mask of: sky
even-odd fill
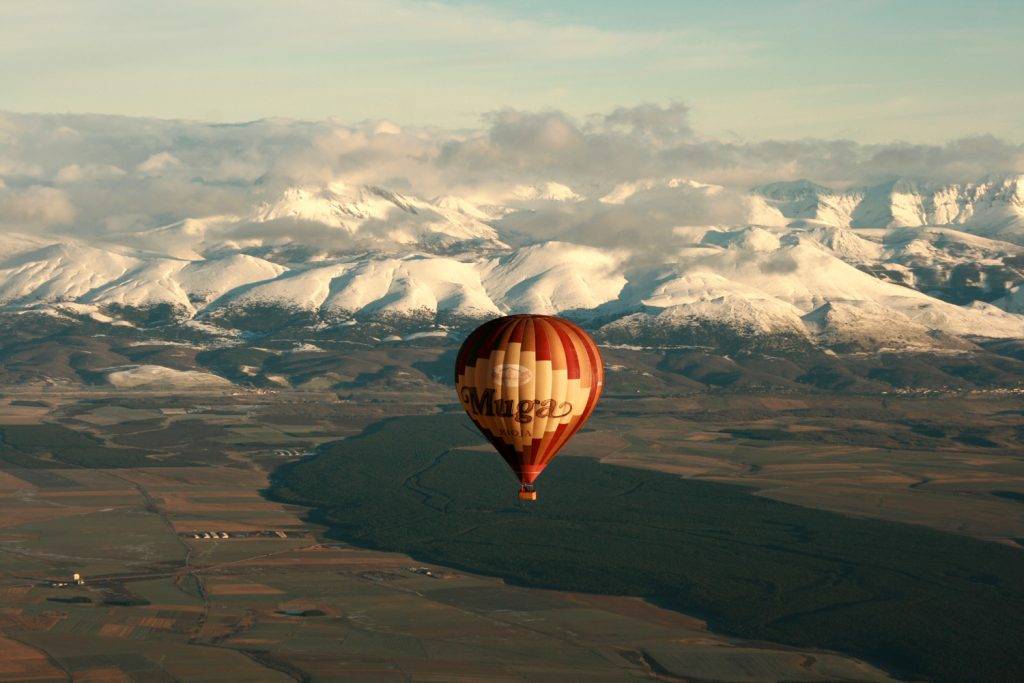
[[[1024,3],[1019,0],[955,2],[801,0],[776,2],[631,2],[506,0],[427,2],[408,0],[181,0],[171,3],[142,0],[0,0],[0,111],[93,113],[223,122],[282,117],[316,121],[386,119],[405,125],[477,129],[487,113],[507,109],[564,112],[577,120],[644,103],[687,105],[689,124],[703,136],[736,143],[807,138],[847,139],[869,144],[898,141],[933,144],[986,133],[1017,144],[1024,139]]]

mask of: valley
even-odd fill
[[[4,665],[38,680],[65,680],[69,675],[319,680],[342,672],[353,681],[435,676],[450,680],[542,680],[584,670],[594,679],[881,680],[914,672],[939,680],[962,680],[968,659],[943,638],[1000,640],[976,619],[1014,607],[1022,573],[1024,457],[1017,444],[1024,424],[1024,398],[996,390],[859,396],[816,391],[731,389],[700,384],[660,367],[650,352],[608,350],[609,392],[590,424],[538,482],[541,498],[535,509],[514,504],[515,482],[475,432],[466,428],[447,384],[430,379],[450,351],[443,346],[407,346],[339,356],[311,353],[280,365],[279,371],[334,377],[331,390],[208,386],[114,389],[97,384],[6,385],[0,399],[0,502],[5,512],[0,537],[1,634],[20,657]],[[893,613],[913,615],[901,628],[944,627],[883,653],[859,636],[831,631],[822,624],[870,622],[879,634]],[[650,554],[662,569],[616,559],[641,532],[628,515],[643,509],[644,523],[664,528]],[[536,523],[563,538],[568,566],[555,565],[530,538]],[[886,597],[867,613],[853,606],[885,585]],[[832,608],[846,615],[843,621],[807,622]],[[86,584],[53,587],[78,572]],[[931,591],[962,596],[951,605]],[[750,538],[741,553],[729,538]],[[643,584],[629,576],[643,566]],[[672,594],[659,580],[687,591]]]

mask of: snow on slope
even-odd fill
[[[103,306],[142,307],[161,304],[168,304],[193,315],[205,305],[231,290],[257,282],[272,280],[289,269],[242,253],[223,258],[198,261],[187,261],[167,259],[155,259],[145,263],[83,297],[83,301]]]
[[[502,212],[490,207],[482,207],[462,198],[449,195],[430,201],[372,186],[353,186],[336,182],[321,186],[314,185],[290,187],[242,215],[218,215],[180,220],[165,226],[107,236],[106,240],[154,255],[190,260],[245,251],[253,254],[288,253],[290,245],[306,255],[319,254],[322,258],[358,247],[392,251],[414,247],[426,249],[447,250],[457,246],[503,248],[495,230],[485,222],[500,216]]]
[[[132,256],[75,244],[59,243],[23,253],[4,262],[0,275],[0,293],[7,304],[30,305],[45,301],[73,301],[100,309],[170,304],[186,316],[268,306],[302,310],[332,318],[447,315],[475,318],[518,312],[593,314],[606,319],[629,316],[622,324],[638,327],[644,322],[662,329],[711,323],[753,334],[817,335],[828,342],[847,343],[858,336],[877,343],[927,345],[926,334],[933,330],[955,335],[1024,338],[1024,317],[981,303],[958,307],[909,288],[881,280],[847,263],[871,259],[891,246],[865,240],[849,229],[818,228],[783,231],[752,227],[733,230],[707,229],[701,243],[681,249],[661,267],[626,270],[625,254],[561,242],[530,245],[492,258],[452,257],[418,253],[395,258],[372,253],[320,264],[295,264],[292,269],[244,254],[198,261]],[[998,242],[971,237],[972,247],[998,248]],[[999,304],[1013,311],[1019,310],[1015,296]],[[950,239],[950,234],[941,232],[935,238]]]
[[[343,185],[291,188],[245,217],[224,216],[190,219],[148,231],[102,237],[95,242],[0,233],[0,306],[31,306],[46,302],[74,302],[103,317],[117,309],[168,304],[187,317],[253,307],[298,309],[330,318],[453,317],[481,318],[512,312],[589,315],[625,329],[725,326],[748,335],[781,334],[849,346],[925,346],[934,343],[936,331],[951,335],[1024,338],[1019,289],[992,305],[957,306],[879,278],[914,284],[916,275],[934,294],[939,273],[982,267],[996,286],[1012,273],[1024,247],[946,227],[849,228],[860,221],[886,220],[899,225],[936,218],[970,222],[980,215],[1011,214],[1021,184],[1010,179],[932,190],[908,183],[892,183],[845,195],[810,183],[775,184],[747,198],[725,188],[681,179],[626,182],[597,201],[579,205],[587,210],[607,204],[669,212],[707,201],[741,203],[743,211],[727,213],[747,227],[672,227],[673,234],[690,245],[668,255],[660,266],[630,264],[626,253],[556,241],[509,249],[486,221],[516,208],[488,206],[450,195],[428,201],[378,188]],[[523,193],[520,208],[540,212],[544,203],[558,202],[560,215],[582,198],[569,188],[548,182]],[[357,238],[339,252],[324,248],[316,242],[329,232]],[[291,221],[318,223],[312,231],[290,233]]]
[[[323,313],[334,317],[352,315],[370,316],[444,314],[479,318],[499,315],[503,313],[529,311],[555,314],[566,310],[590,309],[616,297],[625,283],[618,256],[589,247],[556,242],[526,247],[501,257],[479,261],[461,261],[454,258],[421,254],[398,258],[367,257],[289,273],[274,280],[253,286],[222,302],[224,308],[234,308],[258,305],[278,305]]]
[[[120,277],[129,270],[139,266],[141,261],[136,258],[70,241],[61,241],[34,250],[26,251],[0,262],[0,304],[78,299],[92,290]]]
[[[118,327],[125,327],[130,328],[135,327],[132,323],[114,318],[103,313],[97,305],[65,301],[49,305],[42,305],[37,308],[31,309],[42,313],[54,312],[60,314],[68,314],[82,318],[87,318],[92,321],[112,325]]]
[[[806,230],[803,234],[834,253],[845,261],[853,263],[874,263],[882,258],[884,250],[881,245],[864,238],[852,230],[847,228],[831,226],[816,226]]]
[[[803,316],[803,320],[811,332],[827,346],[855,350],[870,350],[891,349],[900,350],[933,348],[939,346],[949,347],[952,342],[947,338],[937,339],[932,330],[922,322],[912,320],[902,313],[871,301],[839,301],[827,303]]]
[[[227,297],[216,305],[217,308],[243,308],[247,306],[276,306],[316,312],[326,300],[331,290],[331,282],[355,265],[345,262],[299,270],[292,270],[273,280],[253,285],[232,296]]]
[[[235,254],[224,258],[189,262],[177,274],[177,281],[188,294],[190,300],[202,304],[206,304],[239,287],[257,282],[273,280],[287,271],[287,267],[245,254]]]
[[[247,284],[276,277],[288,269],[257,258],[239,254],[220,259],[196,261],[148,257],[143,254],[108,250],[65,239],[38,247],[38,240],[28,242],[35,248],[18,252],[0,263],[0,304],[12,305],[70,301],[99,306],[145,307],[160,304],[169,304],[192,316],[202,305],[231,290]]]
[[[523,202],[545,201],[562,202],[578,202],[583,201],[584,197],[576,193],[572,188],[560,183],[550,181],[534,185],[516,185],[505,199]]]
[[[444,211],[460,213],[480,222],[492,221],[499,218],[506,212],[502,209],[488,205],[480,205],[463,197],[448,194],[436,197],[430,202]]]
[[[696,320],[719,323],[743,329],[749,333],[782,332],[787,334],[806,329],[801,317],[830,304],[841,309],[826,320],[833,329],[849,321],[850,327],[865,330],[880,319],[879,310],[892,312],[884,322],[892,328],[891,335],[919,338],[921,329],[943,331],[954,335],[1017,338],[1024,336],[1024,317],[1008,314],[983,303],[964,308],[943,302],[920,292],[877,279],[843,261],[811,237],[797,232],[780,237],[760,227],[726,232],[708,232],[704,245],[682,249],[671,265],[654,274],[634,278],[620,300],[604,308],[605,312],[638,310],[650,317],[647,322],[660,325],[675,320],[686,326]]]
[[[717,297],[697,299],[690,303],[628,314],[600,327],[599,336],[604,339],[617,342],[670,343],[697,343],[707,346],[726,344],[739,337],[744,347],[751,349],[761,340],[784,340],[785,345],[792,346],[794,341],[806,345],[810,343],[807,332],[800,324],[799,316],[794,319],[785,303],[762,299],[749,300],[729,294]]]
[[[1024,254],[1024,247],[1010,243],[967,233],[950,228],[936,227],[896,228],[882,232],[879,236],[884,247],[883,260],[895,262],[905,262],[909,258],[922,256],[934,262],[961,263],[999,263],[1003,257]]]
[[[318,223],[336,228],[354,237],[382,240],[403,245],[422,244],[446,245],[475,241],[500,243],[497,233],[464,205],[453,206],[453,200],[435,203],[372,186],[352,186],[337,181],[325,187],[294,187],[286,189],[278,199],[258,206],[250,218],[257,223],[286,219]]]
[[[498,316],[501,312],[487,294],[474,264],[460,262],[455,259],[423,256],[414,256],[401,259],[372,260],[363,262],[345,272],[332,283],[331,292],[323,305],[326,311],[368,315],[404,315],[445,313],[476,318]]]
[[[757,288],[764,293],[792,304],[806,313],[828,302],[871,301],[904,314],[910,319],[953,334],[999,337],[1024,337],[1024,318],[1004,314],[989,306],[962,307],[940,301],[920,292],[880,280],[846,263],[813,240],[794,234],[776,249],[752,249],[746,247],[740,238],[716,254],[694,253],[689,260],[691,270],[701,264],[731,279]]]
[[[96,289],[84,297],[83,301],[101,306],[115,306],[140,308],[153,305],[166,304],[184,309],[190,315],[196,313],[185,290],[175,278],[187,262],[167,259],[159,259],[144,263],[120,277]]]
[[[883,227],[958,226],[976,234],[1020,241],[1024,238],[1024,176],[989,177],[977,182],[938,186],[903,180],[896,180],[865,188],[839,191],[805,181],[775,183],[755,188],[754,192],[765,198],[791,220],[791,225],[828,225],[838,227]]]
[[[522,248],[506,256],[491,260],[483,266],[482,279],[487,292],[501,309],[511,313],[527,312],[554,314],[564,311],[592,309],[617,297],[627,281],[621,272],[622,255],[589,247],[561,242],[548,242]]]
[[[27,252],[36,251],[53,243],[53,240],[47,240],[44,238],[23,233],[13,232],[0,232],[0,266],[4,262]]]
[[[141,365],[115,369],[107,373],[106,380],[112,385],[119,388],[172,388],[181,389],[230,386],[231,382],[224,378],[214,374],[197,371],[182,371],[158,365]]]
[[[222,302],[221,307],[230,309],[270,305],[321,313],[333,317],[388,315],[412,316],[443,313],[473,317],[499,316],[500,311],[486,293],[474,263],[427,255],[414,255],[403,258],[367,258],[337,263],[288,273],[274,280],[253,286]]]
[[[675,317],[682,316],[687,311],[702,319],[733,320],[756,332],[767,333],[781,330],[802,332],[801,310],[789,302],[772,296],[758,289],[708,271],[681,273],[675,270],[662,276],[662,281],[640,302],[647,308],[672,310]]]

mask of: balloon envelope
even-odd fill
[[[560,318],[540,315],[513,315],[489,321],[470,334],[458,353],[455,370],[455,382],[459,398],[471,419],[509,465],[522,484],[520,498],[535,499],[532,483],[573,434],[583,425],[595,408],[603,386],[603,363],[597,346],[581,328]]]

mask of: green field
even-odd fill
[[[29,468],[80,467],[106,467],[121,468],[159,465],[159,462],[148,459],[146,451],[136,448],[113,448],[93,436],[55,424],[39,424],[35,425],[9,425],[0,427],[0,461],[9,466]]]
[[[707,617],[715,628],[742,637],[836,650],[877,662],[902,675],[945,680],[1024,680],[1024,621],[1024,554],[1009,547],[910,525],[850,517],[761,498],[742,487],[679,478],[667,474],[600,464],[589,459],[562,457],[540,479],[540,501],[529,505],[514,501],[515,481],[497,456],[459,449],[483,442],[462,415],[444,414],[384,420],[355,438],[323,447],[318,456],[278,469],[270,493],[279,500],[315,506],[314,519],[329,523],[335,536],[367,547],[407,552],[422,560],[499,576],[527,586],[641,596],[668,607]]]

